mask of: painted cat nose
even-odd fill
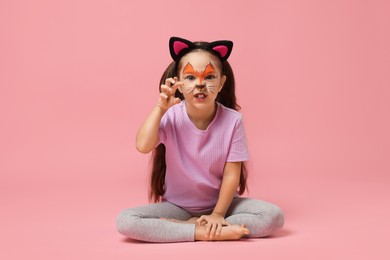
[[[200,86],[199,84],[195,86],[196,88],[201,89],[205,88],[207,86],[205,84],[201,84]]]

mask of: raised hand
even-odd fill
[[[167,110],[174,105],[180,103],[181,100],[179,98],[175,98],[175,93],[178,87],[182,86],[184,84],[178,80],[177,76],[173,78],[170,78],[166,79],[165,84],[161,84],[161,90],[160,97],[158,103],[158,104],[162,109]]]

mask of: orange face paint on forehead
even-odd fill
[[[196,75],[198,78],[199,76],[199,84],[202,84],[204,77],[210,74],[215,72],[215,70],[214,66],[210,63],[206,66],[204,70],[200,72],[199,71],[195,71],[193,67],[190,63],[187,63],[183,69],[183,73],[185,74],[189,74]]]

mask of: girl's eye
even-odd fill
[[[194,76],[190,75],[188,76],[186,76],[185,79],[192,80],[196,79],[195,78]]]
[[[213,75],[208,75],[204,78],[210,80],[215,79],[215,76]]]

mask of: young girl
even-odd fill
[[[136,137],[136,148],[142,153],[148,153],[154,150],[149,199],[156,203],[125,210],[117,216],[117,226],[120,233],[133,239],[151,242],[176,242],[200,240],[237,240],[243,237],[266,237],[283,226],[284,219],[283,214],[277,206],[263,201],[239,197],[246,189],[246,175],[245,162],[249,159],[244,128],[241,114],[236,111],[240,108],[236,102],[234,75],[227,60],[232,50],[233,45],[232,41],[194,42],[173,36],[169,42],[170,51],[173,61],[163,74],[160,84],[160,94],[157,104],[139,130]]]

